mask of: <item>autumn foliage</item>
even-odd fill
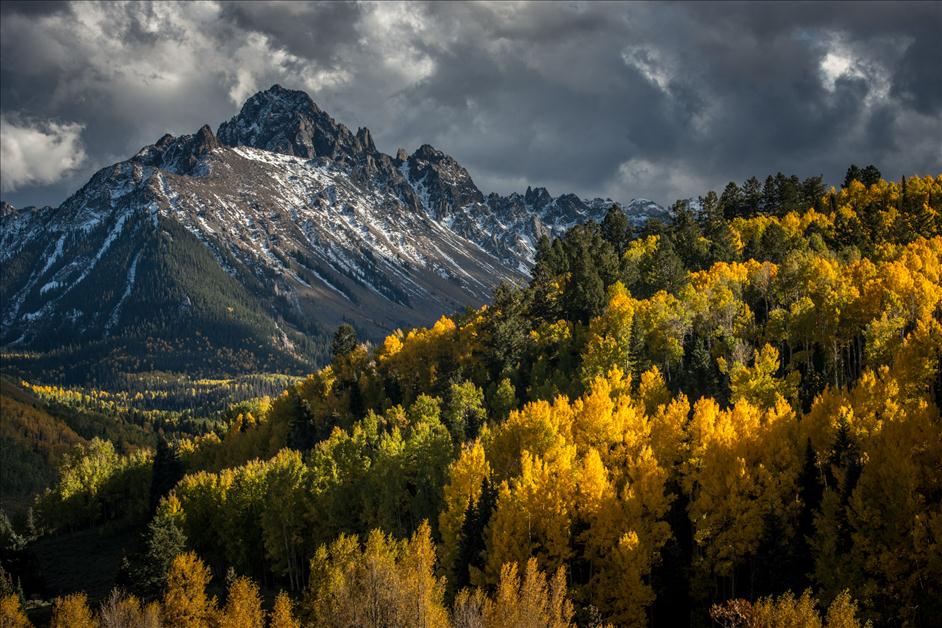
[[[492,305],[440,320],[429,328],[394,333],[373,349],[342,338],[332,364],[292,386],[257,413],[240,415],[223,434],[177,440],[172,451],[181,471],[157,506],[152,530],[185,542],[165,577],[159,613],[164,625],[183,626],[462,626],[674,625],[789,626],[929,625],[942,614],[942,279],[942,176],[864,183],[851,178],[841,190],[811,189],[804,208],[750,207],[744,188],[702,198],[699,214],[679,204],[673,222],[630,235],[614,221],[575,227],[563,239],[541,242],[530,287],[498,289]],[[61,483],[40,500],[42,515],[55,527],[68,528],[107,518],[115,499],[150,477],[151,454],[120,455],[93,441],[83,457],[66,457]],[[213,576],[209,565],[238,572],[221,606],[207,589]],[[85,621],[80,597],[61,599],[55,615]],[[270,606],[255,583],[284,590]],[[129,615],[146,613],[137,601],[124,603]]]

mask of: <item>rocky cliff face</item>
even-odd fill
[[[586,201],[569,194],[553,198],[543,187],[505,196],[482,194],[461,164],[427,144],[407,156],[403,150],[394,157],[378,152],[367,128],[354,133],[319,109],[307,94],[275,86],[250,98],[237,116],[222,124],[215,135],[207,125],[192,135],[162,137],[128,160],[103,169],[59,208],[16,209],[5,203],[0,214],[0,261],[3,265],[0,341],[4,346],[43,349],[132,338],[206,337],[211,346],[266,354],[277,365],[280,356],[293,364],[308,365],[316,361],[307,338],[326,335],[340,322],[351,321],[364,336],[376,339],[396,328],[427,324],[442,314],[485,302],[499,281],[524,282],[540,235],[557,235],[573,224],[602,217],[612,201],[599,199]]]

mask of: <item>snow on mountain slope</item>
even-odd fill
[[[485,302],[499,281],[524,282],[541,235],[558,235],[574,224],[602,217],[613,201],[600,199],[585,201],[569,194],[553,198],[544,188],[528,189],[525,194],[483,196],[463,167],[450,157],[426,144],[408,156],[401,150],[395,158],[377,151],[367,128],[353,133],[318,108],[306,94],[275,86],[250,98],[237,116],[220,126],[217,137],[207,125],[196,133],[176,138],[166,135],[131,158],[97,172],[87,184],[58,208],[16,210],[5,203],[0,218],[0,263],[4,264],[0,318],[0,344],[43,349],[122,336],[168,336],[197,332],[208,324],[232,344],[269,344],[303,362],[308,361],[299,348],[303,335],[325,334],[342,321],[352,322],[368,337],[377,338],[395,328],[426,324],[440,315]],[[627,206],[629,219],[663,211],[651,202]]]

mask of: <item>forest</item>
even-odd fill
[[[275,380],[283,391],[252,387],[211,419],[134,413],[144,438],[84,433],[54,413],[2,438],[44,444],[28,453],[52,462],[35,502],[0,520],[0,619],[5,626],[323,626],[532,627],[543,626],[933,626],[942,612],[942,175],[885,180],[876,168],[851,166],[840,188],[781,174],[742,182],[672,206],[671,219],[634,228],[616,205],[601,223],[578,224],[557,240],[541,239],[529,285],[498,287],[491,304],[443,317],[430,328],[397,331],[373,347],[346,324],[334,334],[330,364],[303,379]],[[72,402],[128,424],[127,400],[23,383],[18,404],[34,414]]]

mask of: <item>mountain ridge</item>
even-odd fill
[[[519,283],[527,276],[539,237],[558,235],[573,224],[601,218],[613,202],[607,199],[582,200],[572,194],[553,197],[543,188],[528,188],[525,194],[484,195],[463,166],[443,152],[425,143],[410,155],[400,150],[395,157],[378,151],[367,128],[354,132],[320,109],[306,93],[274,86],[249,98],[236,116],[220,124],[215,134],[207,124],[191,135],[165,135],[124,161],[102,169],[57,208],[18,208],[3,204],[0,261],[5,266],[0,341],[4,347],[48,350],[121,338],[174,338],[209,328],[212,343],[235,353],[269,354],[262,364],[305,366],[324,361],[328,332],[340,322],[352,322],[365,338],[377,339],[394,329],[427,324],[440,315],[484,303],[500,281]],[[163,357],[149,366],[176,363]]]

